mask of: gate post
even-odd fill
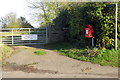
[[[14,44],[13,33],[13,28],[12,31],[12,46]]]

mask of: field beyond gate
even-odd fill
[[[1,29],[0,30],[0,38],[1,42],[7,45],[24,45],[39,44],[46,44],[48,40],[47,32],[47,28],[3,28]]]

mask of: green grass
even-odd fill
[[[78,46],[75,47],[75,44],[67,43],[59,43],[57,44],[54,45],[54,44],[51,46],[49,46],[53,48],[52,49],[58,52],[59,52],[59,54],[70,57],[71,58],[77,59],[78,60],[90,62],[98,64],[105,66],[110,66],[117,67],[119,66],[120,68],[120,64],[119,63],[120,59],[118,58],[118,54],[120,57],[120,50],[116,50],[112,49],[110,50],[102,48],[104,49],[100,49],[96,48],[88,49],[81,48]],[[119,59],[119,62],[118,60]]]
[[[120,60],[118,62],[118,53],[120,56],[120,50],[117,50],[117,51],[113,49],[111,50],[106,50],[108,49],[104,50],[99,50],[99,53],[94,54],[96,55],[91,55],[93,54],[92,51],[94,52],[95,51],[91,50],[91,53],[87,53],[89,52],[85,49],[72,49],[68,50],[59,50],[57,51],[61,53],[60,54],[73,58],[79,60],[90,62],[99,64],[104,66],[108,66],[107,65],[115,67],[120,66],[120,64],[118,63]]]
[[[42,55],[46,54],[46,52],[42,50],[38,51],[33,52],[37,55]]]
[[[99,54],[93,58],[90,59],[90,61],[94,63],[98,63],[102,65],[109,65],[114,67],[118,67],[119,66],[120,68],[119,60],[118,56],[120,55],[120,50],[116,50],[112,49],[113,50],[109,50],[105,49],[107,50],[102,50],[100,54]]]

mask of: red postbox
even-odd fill
[[[93,38],[94,37],[93,34],[94,36],[94,31],[93,27],[89,25],[85,25],[86,29],[85,27],[85,37],[88,38]]]

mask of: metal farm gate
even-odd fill
[[[48,43],[47,28],[1,28],[0,31],[0,39],[1,41],[0,42],[7,45],[25,45],[40,44],[44,44]]]

